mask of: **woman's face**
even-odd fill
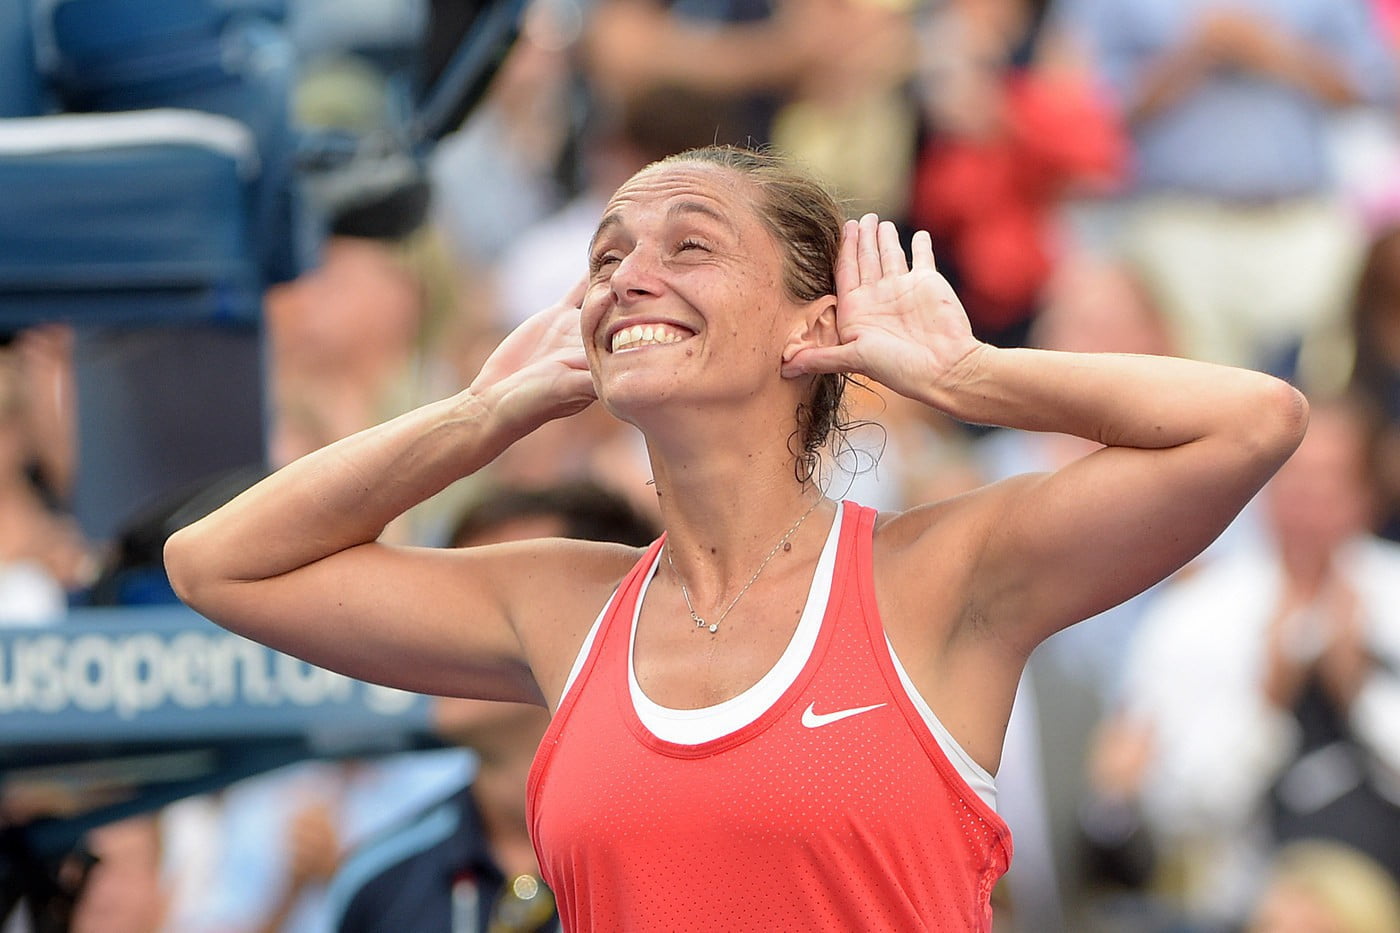
[[[783,284],[783,254],[757,212],[753,189],[741,175],[722,167],[699,163],[680,163],[648,169],[624,184],[612,198],[590,248],[590,282],[582,307],[582,334],[599,397],[616,415],[630,421],[644,408],[674,397],[696,402],[750,398],[767,380],[779,384],[782,341],[800,315],[801,304],[788,296]]]

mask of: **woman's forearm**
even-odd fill
[[[525,432],[502,419],[491,396],[467,391],[420,408],[318,450],[281,469],[212,514],[174,535],[166,548],[167,569],[177,591],[190,589],[202,582],[259,580],[277,576],[348,548],[375,540],[392,520],[457,480],[479,470]]]
[[[1030,349],[1002,349],[983,345],[967,356],[944,385],[931,387],[923,401],[963,421],[1027,430],[1071,434],[1109,446],[1161,449],[1190,443],[1216,433],[1266,443],[1295,443],[1306,417],[1306,404],[1299,393],[1281,381],[1261,373],[1179,358],[1114,354],[1086,354]]]

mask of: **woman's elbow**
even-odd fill
[[[197,534],[190,526],[175,531],[167,540],[163,549],[163,558],[166,575],[175,594],[180,600],[193,608],[199,609],[200,593],[206,591],[212,575],[212,571],[197,540]]]
[[[1268,377],[1268,383],[1260,409],[1260,420],[1267,434],[1268,442],[1275,452],[1281,464],[1292,455],[1308,430],[1308,396],[1279,378]]]
[[[1273,376],[1262,376],[1257,399],[1246,414],[1254,445],[1261,458],[1267,460],[1275,469],[1289,458],[1300,443],[1307,429],[1309,417],[1309,403],[1304,394],[1288,383]]]

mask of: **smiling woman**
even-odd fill
[[[684,153],[643,169],[614,194],[593,238],[586,281],[505,339],[466,390],[305,457],[169,541],[170,579],[190,605],[237,632],[350,675],[421,692],[535,702],[554,714],[530,775],[530,825],[539,860],[568,930],[991,929],[990,890],[1010,862],[1011,838],[995,810],[994,775],[1018,678],[1029,652],[1047,636],[1155,584],[1210,543],[1299,442],[1307,405],[1288,385],[1258,373],[1168,358],[998,349],[977,342],[921,231],[906,256],[895,228],[872,215],[843,223],[836,202],[814,181],[769,154],[719,147]],[[645,435],[666,533],[646,550],[558,539],[445,550],[394,548],[376,540],[392,518],[481,466],[540,425],[597,401]],[[1081,435],[1104,448],[1052,474],[1024,476],[895,515],[827,499],[813,481],[812,458],[828,436],[847,377],[861,376],[963,421]]]

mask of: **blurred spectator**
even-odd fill
[[[86,847],[95,861],[88,870],[72,915],[70,933],[157,933],[162,929],[168,896],[162,872],[162,843],[160,822],[155,816],[140,816],[101,826],[88,833]]]
[[[910,213],[912,226],[932,232],[941,270],[954,282],[980,338],[1002,345],[1021,345],[1056,259],[1055,224],[1057,207],[1069,193],[1111,189],[1125,169],[1126,144],[1112,114],[1093,97],[1089,84],[1069,68],[1021,65],[1013,59],[1034,21],[1032,5],[1024,0],[963,0],[938,6],[923,15],[919,28],[918,94],[927,134],[919,153]]]
[[[471,783],[351,853],[337,874],[330,891],[332,927],[338,933],[486,933],[558,930],[552,897],[540,879],[526,816],[526,783],[536,749],[550,720],[547,709],[521,704],[442,697],[438,702],[436,721],[444,738],[475,750],[480,765]],[[540,537],[562,537],[615,542],[642,548],[659,532],[623,500],[588,482],[534,489],[511,487],[492,489],[462,515],[449,541],[452,547],[472,547]]]
[[[66,611],[66,593],[90,582],[93,561],[75,523],[49,505],[32,472],[36,455],[33,409],[25,381],[20,350],[13,346],[0,349],[0,624],[27,624],[56,621]]]
[[[1134,269],[1118,259],[1081,250],[1066,255],[1047,284],[1044,307],[1029,332],[1030,344],[1038,348],[1063,351],[1173,355],[1174,345],[1162,316]],[[1150,599],[1148,593],[1057,634],[1041,647],[1068,675],[1084,683],[1106,704],[1118,691],[1128,644],[1141,612]],[[993,431],[977,441],[975,454],[987,480],[999,480],[1019,473],[1055,470],[1098,449],[1093,442],[1065,435],[1000,430]]]
[[[1365,424],[1350,403],[1315,403],[1307,437],[1265,490],[1268,542],[1247,543],[1165,590],[1149,609],[1133,649],[1117,740],[1150,747],[1139,790],[1143,812],[1163,851],[1165,872],[1178,872],[1185,905],[1208,919],[1238,921],[1254,896],[1272,845],[1302,838],[1327,837],[1354,846],[1400,876],[1400,735],[1394,728],[1400,709],[1400,547],[1367,534],[1370,487],[1364,454]]]
[[[819,62],[807,67],[774,118],[772,144],[815,170],[841,196],[849,217],[873,211],[890,220],[906,218],[917,123],[916,109],[906,89],[913,70],[914,47],[912,5],[904,0],[808,0],[808,6],[826,7],[822,14],[840,21],[839,41],[827,42]]]
[[[55,866],[44,865],[39,875],[28,878],[21,905],[7,917],[0,918],[5,933],[162,933],[168,900],[168,884],[163,872],[163,848],[160,819],[144,814],[99,826],[87,832],[76,850]],[[7,889],[25,867],[7,859]]]
[[[268,454],[274,467],[460,387],[475,340],[487,328],[486,311],[469,302],[437,232],[426,225],[397,238],[337,235],[328,240],[320,266],[269,293],[267,301],[268,370],[273,406]],[[425,504],[390,529],[395,540],[422,543],[439,541],[443,514],[460,491],[454,489],[440,500]]]
[[[345,853],[460,784],[469,772],[469,756],[457,749],[397,755],[382,759],[341,762],[303,762],[231,786],[222,793],[214,841],[219,853],[202,902],[185,905],[186,914],[175,918],[169,929],[189,933],[318,933],[327,929],[326,884]]]
[[[68,325],[50,324],[26,329],[14,334],[11,343],[17,355],[29,432],[33,443],[31,470],[37,486],[51,505],[57,507],[68,501],[72,491],[76,456],[75,393],[73,363],[73,329]]]
[[[1352,342],[1355,356],[1350,379],[1352,392],[1370,406],[1377,417],[1377,430],[1373,451],[1376,486],[1377,525],[1381,534],[1392,540],[1400,540],[1400,226],[1393,226],[1378,233],[1372,242],[1362,268],[1351,311]]]
[[[1359,229],[1336,198],[1327,122],[1336,109],[1393,100],[1394,64],[1365,3],[1314,0],[1243,4],[1228,0],[1063,0],[1062,26],[1087,51],[1132,134],[1135,150],[1134,199],[1128,207],[1124,237],[1172,322],[1183,354],[1198,358],[1284,370],[1335,361],[1331,349],[1359,251]]]
[[[384,242],[340,236],[328,242],[321,266],[269,294],[267,306],[271,377],[277,406],[290,417],[275,420],[272,460],[278,465],[407,409],[414,402],[414,368],[417,335],[424,322],[420,288]]]
[[[624,105],[631,97],[671,86],[726,99],[740,115],[715,142],[761,145],[770,141],[771,120],[780,101],[813,71],[823,69],[848,46],[852,0],[601,0],[590,9],[581,47],[582,68],[594,97],[605,106]]]
[[[489,268],[519,233],[557,208],[568,192],[567,179],[560,176],[579,117],[574,73],[570,57],[579,38],[583,13],[581,4],[572,0],[538,0],[527,8],[522,30],[486,94],[459,129],[442,140],[432,150],[429,167],[435,194],[433,214],[459,261],[469,268]]]
[[[1289,844],[1280,851],[1272,867],[1270,881],[1253,911],[1246,933],[1392,933],[1400,928],[1400,887],[1386,871],[1362,854],[1343,845],[1315,840]]]

